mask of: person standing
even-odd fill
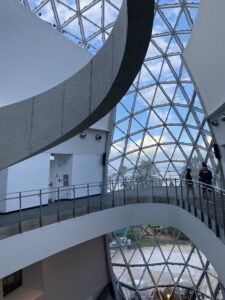
[[[203,195],[204,199],[208,199],[211,204],[212,200],[211,202],[212,196],[212,173],[208,168],[206,162],[202,162],[202,167],[199,172],[199,181],[201,181],[203,185],[202,187]]]
[[[192,180],[191,169],[189,168],[188,167],[186,173],[186,177],[187,193],[187,197],[189,197],[190,190],[191,192],[192,190],[192,194],[194,198],[193,182]]]

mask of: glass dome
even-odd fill
[[[143,225],[139,226],[132,226],[115,231],[109,235],[109,251],[111,259],[110,263],[114,274],[114,278],[120,298],[132,300],[139,299],[147,300],[151,299],[158,300],[177,300],[210,299],[223,299],[220,287],[221,287],[218,275],[212,265],[206,258],[202,252],[191,242],[187,236],[176,228],[157,225]]]
[[[182,61],[182,53],[188,41],[198,12],[199,0],[155,0],[155,15],[152,39],[144,62],[138,75],[127,93],[116,107],[115,121],[113,127],[108,169],[108,176],[115,179],[127,177],[133,179],[141,177],[146,179],[157,178],[177,178],[183,176],[187,167],[191,167],[194,179],[198,179],[198,172],[202,161],[206,161],[208,165],[214,172],[214,183],[219,183],[220,179],[218,165],[212,150],[212,137],[200,102],[191,79]],[[123,0],[20,0],[23,4],[41,18],[49,23],[67,37],[82,47],[86,47],[94,54],[99,50],[110,34]]]

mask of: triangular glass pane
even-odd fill
[[[168,260],[168,262],[180,263],[184,263],[184,260],[182,256],[178,246],[176,245],[175,245],[171,254]]]
[[[159,280],[158,285],[173,285],[174,283],[174,281],[171,275],[167,266],[166,265]]]
[[[171,64],[173,69],[175,72],[177,76],[178,77],[179,77],[181,65],[182,64],[181,60],[180,55],[177,55],[169,57],[169,60]]]
[[[61,4],[56,1],[54,1],[55,3],[58,15],[61,25],[66,21],[71,18],[71,17],[75,15],[75,12],[70,9],[66,6]]]
[[[164,20],[163,20],[158,12],[157,10],[154,18],[153,34],[158,34],[162,33],[169,32],[169,29],[164,22]]]
[[[155,249],[154,249],[149,261],[149,264],[164,263],[165,263],[165,261],[164,257],[163,257],[161,252],[157,246]]]
[[[127,148],[127,152],[134,151],[139,149],[138,145],[134,143],[131,139],[128,139]]]
[[[194,87],[193,84],[189,83],[183,83],[182,86],[183,86],[186,93],[189,99],[191,100],[193,96],[194,91]]]
[[[163,59],[161,58],[157,59],[151,60],[150,61],[146,61],[145,64],[146,64],[148,68],[156,79],[157,80],[158,80],[162,65],[163,61]]]
[[[129,120],[130,119],[128,119],[124,121],[119,123],[116,125],[120,130],[126,134],[128,130]]]
[[[170,99],[172,102],[172,98],[173,99],[176,88],[176,84],[162,84],[160,85],[162,89],[163,89],[166,94]]]
[[[171,39],[171,35],[168,36],[159,37],[155,37],[151,39],[161,48],[164,53],[165,53],[169,45],[170,39]]]
[[[161,9],[161,10],[167,19],[170,24],[173,29],[175,25],[180,12],[180,7],[175,7],[177,8],[172,7],[174,8],[167,8]],[[168,1],[165,1],[165,4],[168,4]],[[178,0],[176,1],[172,1],[174,2],[178,2]]]
[[[116,19],[118,15],[119,11],[115,8],[109,3],[106,0],[104,3],[105,8],[104,6],[104,14],[105,12],[104,19],[104,26],[108,26],[107,25],[112,23],[115,22]]]
[[[186,30],[190,30],[190,27],[187,20],[185,15],[184,12],[183,12],[180,17],[178,23],[176,27],[176,30],[179,31],[184,30],[182,31]]]
[[[174,37],[173,37],[169,45],[169,47],[167,51],[167,54],[177,53],[181,52],[181,50],[176,41]]]
[[[167,161],[168,159],[163,151],[158,147],[156,155],[154,161],[156,162],[163,161]]]
[[[187,122],[185,123],[192,125],[192,126],[196,126],[197,128],[197,124],[194,118],[192,113],[190,111]]]
[[[181,138],[180,136],[179,142],[183,143],[192,144],[192,142],[189,137],[185,129],[184,128],[181,134]]]
[[[169,103],[169,101],[163,92],[158,86],[157,89],[154,100],[153,105],[154,106],[161,105],[163,104],[168,105]]]
[[[144,126],[145,126],[148,116],[148,112],[146,110],[145,112],[138,114],[137,113],[134,117],[138,122]]]
[[[130,112],[132,111],[132,107],[134,98],[134,94],[133,93],[131,94],[125,95],[120,102],[121,103],[123,104],[126,109]]]
[[[113,135],[113,141],[117,140],[125,136],[125,133],[121,132],[117,127],[115,127]]]
[[[148,84],[155,84],[155,80],[154,79],[151,75],[149,71],[145,66],[143,63],[141,70],[140,77],[138,84],[138,86],[139,88],[144,86]]]
[[[170,133],[174,136],[177,141],[179,137],[181,132],[182,128],[181,126],[167,126],[167,127],[170,131]]]
[[[143,128],[133,117],[132,119],[131,128],[130,129],[130,133],[132,133],[136,132],[140,130],[143,130]]]
[[[169,124],[174,123],[181,124],[181,122],[177,115],[177,114],[173,108],[171,108],[169,113],[168,115],[167,122],[165,123]]]
[[[176,94],[173,101],[175,103],[187,105],[187,102],[180,88],[178,86],[176,93]]]
[[[181,106],[176,106],[176,108],[180,116],[183,120],[185,120],[189,110],[189,108]]]
[[[144,98],[147,103],[151,105],[153,101],[155,94],[156,90],[156,86],[152,86],[141,90],[139,90],[139,92],[143,98]]]
[[[150,45],[147,52],[146,57],[146,58],[150,58],[158,56],[162,55],[161,54],[157,48],[152,44],[154,43],[150,43]]]
[[[149,106],[147,102],[138,94],[137,95],[134,108],[134,113],[138,111],[140,111],[144,109],[149,108]]]
[[[119,102],[116,107],[116,113],[119,118],[122,118],[126,117],[130,115],[128,111],[123,107],[125,106],[122,106]]]
[[[124,158],[123,165],[125,168],[129,169],[134,167],[134,165],[126,158]]]
[[[149,131],[151,135],[157,143],[158,141],[159,143],[160,139],[162,132],[163,128],[161,127],[160,127],[153,129],[149,130]]]
[[[162,70],[160,76],[160,82],[171,81],[176,81],[175,77],[174,77],[168,64],[166,61],[167,60],[164,60]]]
[[[152,146],[152,145],[156,144],[155,140],[148,134],[146,134],[144,138],[143,144],[143,148],[146,147]]]
[[[184,48],[185,48],[187,44],[190,37],[190,36],[189,32],[188,34],[177,34],[178,37]]]

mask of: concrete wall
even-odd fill
[[[12,166],[7,169],[0,171],[0,199],[11,198],[17,197],[17,199],[4,201],[0,201],[0,212],[7,212],[19,209],[19,192],[35,190],[29,194],[37,194],[37,189],[63,187],[63,175],[68,174],[69,178],[69,185],[83,184],[97,182],[101,182],[103,175],[103,154],[106,148],[106,140],[107,130],[109,129],[108,122],[108,116],[92,127],[99,129],[89,129],[85,131],[86,137],[82,138],[78,135],[67,141],[47,151]],[[39,194],[22,200],[22,208],[40,205],[40,201]],[[47,204],[49,200],[57,200],[57,192],[50,195],[42,195],[42,204]],[[76,196],[87,196],[87,189],[78,189]],[[61,198],[70,198],[74,196],[69,192],[65,191],[60,194]],[[90,188],[90,194],[95,194],[99,193],[99,186]],[[96,140],[96,134],[101,134],[101,140]],[[54,154],[54,160],[50,161],[50,154]],[[26,192],[21,195],[29,195]]]
[[[221,164],[223,168],[223,172],[225,175],[225,153],[224,149],[225,145],[225,120],[221,122],[221,117],[225,112],[225,61],[224,57],[225,41],[225,17],[224,19],[225,4],[225,0],[209,1],[202,0],[200,3],[200,7],[196,21],[189,41],[183,55],[184,61],[200,97],[201,102],[204,109],[214,136],[215,143],[219,145],[220,153],[222,155]],[[212,121],[216,120],[218,121],[218,126],[212,126]]]
[[[71,76],[82,68],[93,56],[87,50],[82,48],[66,38],[51,26],[47,23],[41,20],[22,5],[18,1],[14,0],[11,1],[5,0],[0,1],[0,2],[0,34],[2,42],[1,45],[0,64],[1,68],[0,77],[0,106],[2,106],[17,102],[41,93],[60,83]]]
[[[105,256],[104,239],[102,236],[76,246],[52,256],[44,260],[34,264],[22,270],[22,278],[23,282],[22,286],[18,288],[6,297],[7,300],[63,300],[69,300],[74,299],[85,300],[87,299],[92,300],[94,296],[100,292],[109,282],[108,268]],[[3,299],[2,294],[2,290],[0,289],[0,300]],[[0,281],[0,288],[2,288],[2,285]]]
[[[101,211],[87,215],[64,221],[20,234],[1,240],[0,241],[0,278],[19,270],[62,251],[79,244],[105,234],[130,225],[153,224],[161,224],[176,227],[186,234],[201,251],[205,254],[216,270],[223,284],[225,284],[225,262],[223,258],[225,251],[225,246],[208,227],[192,215],[179,207],[165,204],[159,204],[147,203],[145,204],[136,204],[118,207]]]

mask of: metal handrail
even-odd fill
[[[165,181],[160,179],[148,180],[142,178],[141,180],[123,179],[125,180],[107,180],[104,184],[101,182],[97,182],[58,187],[54,187],[36,190],[25,191],[17,193],[10,193],[6,196],[18,194],[16,196],[0,199],[0,201],[5,201],[16,200],[17,206],[19,213],[19,224],[20,232],[23,232],[23,224],[25,213],[24,208],[28,208],[30,201],[34,197],[36,202],[36,206],[40,207],[39,212],[40,226],[43,226],[44,210],[43,205],[43,199],[54,194],[57,207],[57,221],[61,221],[61,215],[66,209],[60,201],[66,199],[73,204],[71,207],[73,217],[77,217],[77,209],[81,208],[85,208],[87,214],[92,212],[92,203],[99,204],[98,211],[110,207],[115,207],[119,205],[123,205],[132,204],[129,196],[133,199],[134,203],[140,203],[146,202],[161,203],[176,205],[195,215],[211,229],[214,228],[216,235],[221,238],[221,228],[224,232],[225,226],[225,190],[202,182],[194,181],[191,189],[185,188],[187,180],[178,178],[169,178]],[[211,196],[213,201],[209,204],[208,199],[203,199],[203,188],[208,198]],[[64,193],[69,192],[68,199]],[[0,226],[1,222],[2,215],[0,216]],[[211,225],[213,221],[215,226]],[[142,193],[146,193],[144,197]],[[79,207],[77,207],[79,199]],[[97,187],[97,189],[91,189]]]

